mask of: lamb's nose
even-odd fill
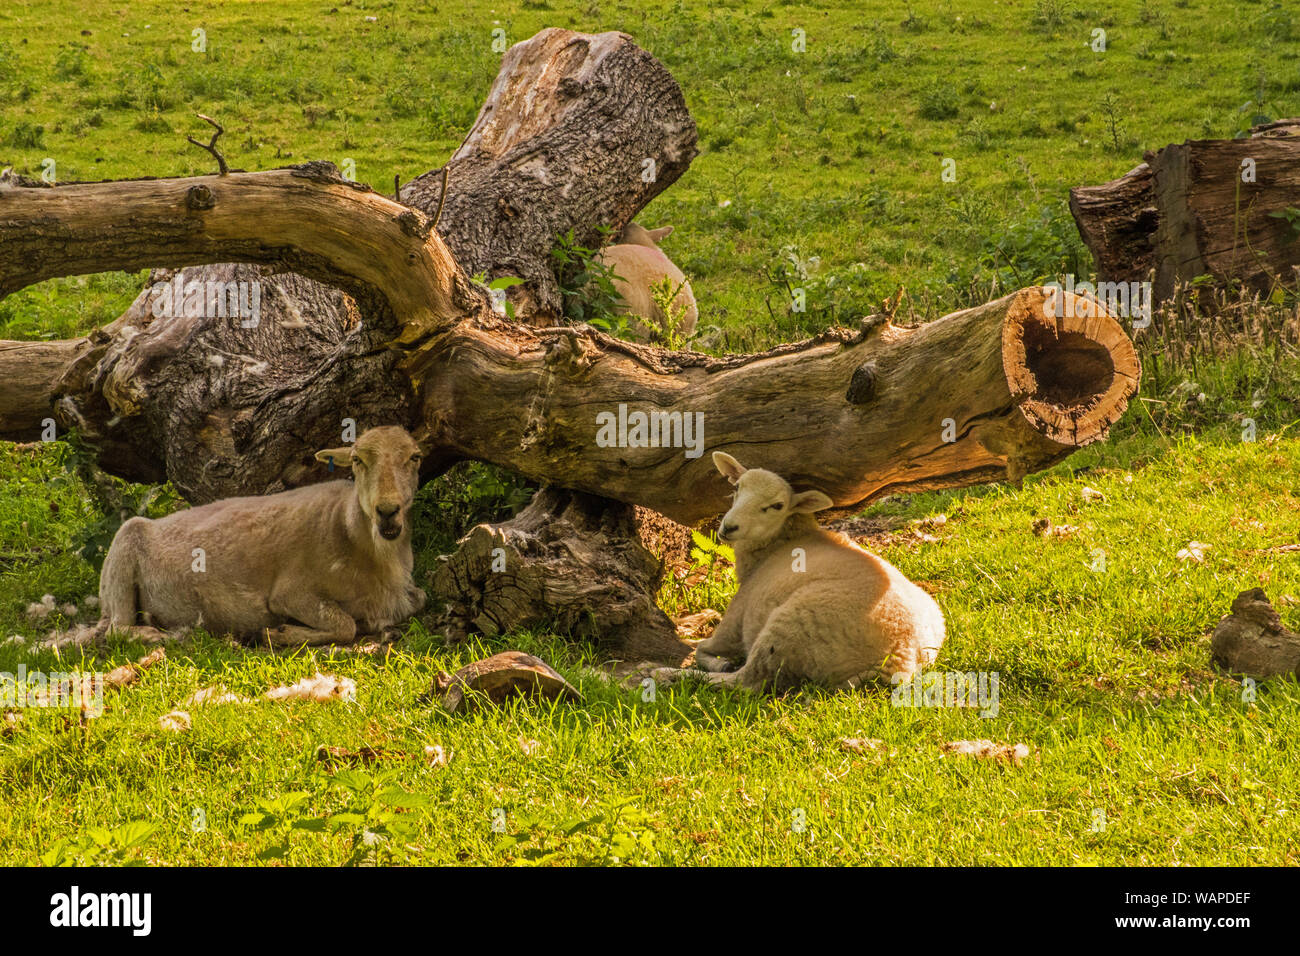
[[[725,539],[729,538],[736,533],[738,529],[738,525],[731,523],[724,523],[720,530],[720,536]]]
[[[382,520],[392,520],[397,514],[400,509],[398,505],[377,505],[375,511]]]

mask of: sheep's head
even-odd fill
[[[619,243],[640,245],[655,248],[658,242],[672,233],[674,227],[670,225],[650,230],[646,229],[635,222],[631,222],[626,225],[618,238]]]
[[[790,516],[796,514],[810,514],[831,506],[833,501],[821,491],[794,492],[789,483],[773,472],[761,469],[747,469],[731,456],[721,452],[715,452],[712,457],[716,467],[736,488],[732,506],[722,520],[719,536],[729,543],[751,547],[761,547],[778,535]]]
[[[341,448],[320,450],[315,456],[318,461],[332,461],[337,466],[352,468],[355,480],[357,501],[362,515],[378,536],[388,541],[394,541],[402,536],[409,523],[409,512],[418,486],[421,449],[406,430],[396,425],[369,429],[359,437],[354,445]]]

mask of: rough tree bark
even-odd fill
[[[1071,189],[1070,204],[1079,232],[1096,259],[1099,282],[1144,281],[1154,273],[1153,300],[1168,300],[1177,284],[1207,273],[1224,285],[1238,279],[1246,289],[1267,293],[1281,280],[1294,287],[1300,262],[1300,245],[1286,220],[1269,214],[1300,205],[1300,121],[1300,117],[1258,127],[1246,139],[1190,141],[1145,154],[1146,161],[1119,179],[1101,185]]]
[[[1022,477],[1105,435],[1136,389],[1139,367],[1131,345],[1114,319],[1067,295],[1063,318],[1049,314],[1043,289],[1028,289],[913,330],[895,327],[882,317],[757,355],[718,358],[633,345],[583,327],[531,327],[499,317],[461,266],[530,277],[521,300],[542,321],[559,303],[548,259],[551,236],[570,227],[586,242],[600,223],[618,228],[690,162],[696,134],[672,76],[623,36],[546,31],[511,51],[480,119],[450,165],[452,182],[438,231],[432,229],[430,176],[404,190],[415,209],[340,178],[326,162],[261,173],[41,187],[24,181],[0,186],[0,296],[50,277],[120,269],[204,267],[192,279],[259,281],[265,290],[259,326],[210,314],[157,317],[144,294],[120,320],[84,339],[63,343],[0,343],[0,383],[22,376],[22,392],[0,391],[0,437],[31,441],[50,414],[99,445],[103,466],[125,477],[153,481],[168,476],[191,501],[272,491],[328,477],[311,453],[338,441],[341,423],[406,425],[427,445],[430,474],[469,457],[601,499],[551,490],[502,534],[515,555],[546,555],[546,573],[516,573],[517,594],[484,582],[474,534],[446,570],[457,583],[447,592],[468,619],[503,629],[541,616],[596,617],[590,627],[653,643],[668,635],[665,618],[645,598],[657,577],[632,544],[627,505],[641,505],[691,524],[724,511],[730,487],[713,469],[708,452],[719,448],[826,492],[843,508],[889,493]],[[704,423],[698,447],[648,447],[600,441],[600,413],[620,415],[655,412]],[[646,182],[644,159],[657,157],[657,177]]]

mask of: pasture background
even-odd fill
[[[1242,588],[1264,586],[1290,627],[1300,627],[1300,555],[1267,550],[1300,539],[1297,360],[1284,324],[1296,301],[1284,298],[1270,323],[1224,349],[1177,349],[1140,339],[1151,376],[1113,438],[1015,489],[1002,486],[884,501],[869,509],[883,554],[934,589],[950,621],[942,667],[1001,673],[1000,715],[891,707],[886,693],[761,700],[686,686],[647,702],[592,675],[590,651],[553,634],[513,635],[485,646],[448,648],[418,620],[393,654],[377,660],[312,652],[280,657],[238,652],[209,637],[179,649],[84,729],[64,714],[32,711],[0,741],[0,860],[7,862],[324,863],[355,861],[364,831],[387,833],[378,859],[409,862],[856,863],[1297,863],[1296,683],[1265,685],[1252,707],[1237,684],[1208,668],[1208,632]],[[1290,7],[1270,2],[882,4],[251,2],[168,4],[9,2],[0,13],[0,162],[33,177],[53,157],[59,180],[188,175],[211,171],[211,158],[183,138],[207,136],[196,111],[220,118],[230,165],[254,170],[319,158],[356,160],[357,177],[382,190],[440,164],[468,129],[499,65],[490,34],[499,25],[513,43],[546,26],[628,31],[675,74],[699,127],[701,156],[640,218],[678,227],[664,248],[690,276],[715,348],[753,349],[849,321],[905,289],[903,317],[925,319],[1067,271],[1085,277],[1092,266],[1064,206],[1068,187],[1116,178],[1165,143],[1235,134],[1259,118],[1300,114],[1300,28]],[[69,450],[0,448],[0,636],[42,634],[23,609],[46,592],[74,601],[96,590],[96,569],[76,552],[102,532],[104,515]],[[521,705],[466,719],[415,702],[435,674],[509,645],[544,654],[588,695],[582,706]],[[48,282],[0,301],[0,338],[65,337],[114,319],[145,280],[121,273]],[[483,469],[466,469],[423,492],[420,570],[470,522],[520,499],[517,484]],[[357,705],[261,704],[192,710],[193,731],[169,736],[157,721],[198,687],[220,682],[251,694],[318,668],[357,680]],[[1032,757],[1020,768],[939,755],[941,741],[977,737],[1030,744]],[[416,754],[355,773],[331,774],[315,759],[318,745]],[[724,606],[735,582],[721,569],[693,589],[665,586],[669,611]],[[92,666],[0,645],[0,670]],[[803,271],[810,311],[789,315],[782,283]],[[1038,516],[1080,527],[1074,538],[1040,539],[1028,530]],[[453,752],[449,766],[428,767],[417,757],[431,743]],[[1192,539],[1212,544],[1202,565],[1174,558]],[[878,751],[843,752],[841,737],[882,738]],[[121,644],[93,666],[115,665],[142,652]],[[911,521],[942,513],[950,520],[919,535]],[[958,182],[940,182],[942,158],[957,159]],[[1094,27],[1108,32],[1104,55],[1088,48]],[[1240,441],[1244,417],[1257,421],[1258,442]],[[793,28],[806,30],[807,53],[791,51]],[[206,30],[207,53],[191,52],[193,29]],[[1107,497],[1084,502],[1084,484]],[[508,832],[491,830],[499,807]]]

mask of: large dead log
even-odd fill
[[[1052,315],[1043,289],[1027,289],[912,330],[879,318],[757,355],[715,358],[628,344],[585,327],[530,327],[495,315],[481,286],[470,282],[453,248],[488,272],[503,268],[532,278],[525,301],[540,316],[555,305],[547,237],[568,226],[584,237],[603,221],[618,227],[689,162],[696,134],[671,76],[621,35],[590,37],[546,30],[508,58],[488,106],[460,152],[439,231],[427,213],[343,180],[325,162],[266,172],[46,187],[20,181],[0,187],[0,295],[55,276],[156,266],[183,270],[178,281],[256,281],[264,285],[264,308],[255,328],[207,309],[160,317],[145,295],[116,323],[77,342],[0,345],[0,383],[21,373],[24,393],[0,392],[0,437],[32,440],[49,414],[100,446],[104,467],[137,480],[170,478],[191,501],[271,491],[328,477],[312,452],[338,442],[341,425],[405,424],[427,444],[430,473],[467,457],[492,462],[544,483],[648,508],[690,524],[724,511],[730,489],[707,454],[717,448],[826,492],[843,508],[892,492],[953,487],[1029,474],[1104,436],[1136,389],[1140,368],[1119,323],[1068,295],[1063,318]],[[627,574],[604,566],[630,531],[621,506],[553,492],[537,506],[574,516],[569,537],[549,535],[535,511],[502,533],[518,554],[571,555],[574,582],[601,574],[604,587],[539,587],[511,608],[479,578],[466,577],[460,601],[470,619],[493,619],[497,627],[604,604],[590,631],[664,637],[663,617],[629,595],[646,585],[648,568],[635,549],[619,558]],[[642,441],[638,416],[664,415],[665,442]],[[431,203],[427,180],[410,186],[405,197],[421,207]],[[643,158],[657,156],[658,177],[645,181]],[[523,77],[537,95],[509,99]],[[606,535],[602,549],[580,542],[593,534]]]
[[[1146,161],[1119,179],[1101,185],[1071,189],[1070,207],[1082,238],[1095,257],[1099,282],[1140,282],[1153,276],[1153,299],[1158,302],[1169,298],[1177,285],[1207,273],[1226,286],[1239,281],[1244,289],[1268,294],[1281,282],[1294,289],[1300,264],[1300,244],[1286,219],[1271,215],[1300,205],[1300,118],[1256,127],[1248,139],[1190,141],[1145,154]]]

